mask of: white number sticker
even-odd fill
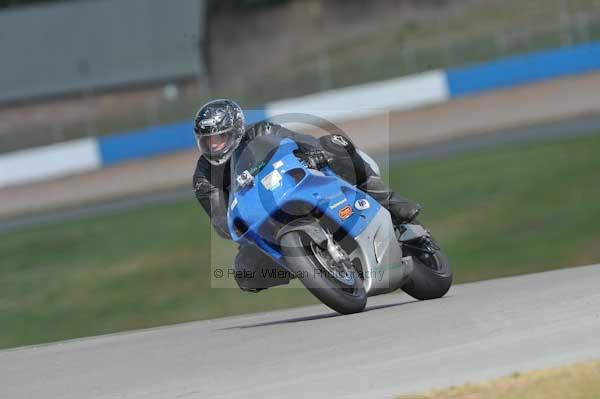
[[[281,186],[282,177],[278,170],[274,170],[263,178],[261,181],[262,185],[269,191],[273,191]]]

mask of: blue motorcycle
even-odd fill
[[[322,302],[339,313],[348,314],[362,311],[366,307],[367,297],[390,292],[400,288],[415,298],[422,300],[442,297],[448,290],[452,282],[452,272],[448,259],[426,229],[419,223],[394,225],[389,212],[366,193],[340,178],[326,164],[319,168],[311,167],[299,154],[297,144],[290,139],[272,136],[259,136],[238,150],[232,157],[231,176],[232,186],[228,211],[228,225],[233,240],[242,245],[255,245],[281,266],[282,270],[297,278]]]

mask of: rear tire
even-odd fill
[[[352,283],[348,285],[343,284],[320,266],[320,262],[312,252],[310,246],[312,239],[300,231],[292,231],[283,235],[280,240],[281,249],[285,263],[310,292],[330,308],[341,314],[349,314],[361,312],[366,307],[367,296],[361,279],[355,271]]]
[[[453,274],[450,263],[447,257],[432,239],[428,239],[433,243],[436,249],[434,253],[427,258],[423,254],[416,250],[405,249],[406,254],[412,256],[414,261],[414,269],[411,274],[410,281],[401,288],[411,296],[419,300],[429,300],[443,297],[451,287],[453,279]]]

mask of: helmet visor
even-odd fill
[[[227,129],[227,130],[210,134],[205,134],[197,135],[199,147],[202,152],[209,157],[214,158],[227,153],[235,143],[235,136],[232,129]]]

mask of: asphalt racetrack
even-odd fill
[[[454,286],[445,298],[419,303],[401,292],[370,298],[365,313],[340,317],[324,306],[316,306],[212,320],[4,351],[0,352],[0,396],[13,399],[30,398],[71,398],[75,399],[122,398],[158,399],[169,398],[304,398],[308,397],[381,398],[488,379],[517,372],[600,358],[600,265],[596,265]]]

